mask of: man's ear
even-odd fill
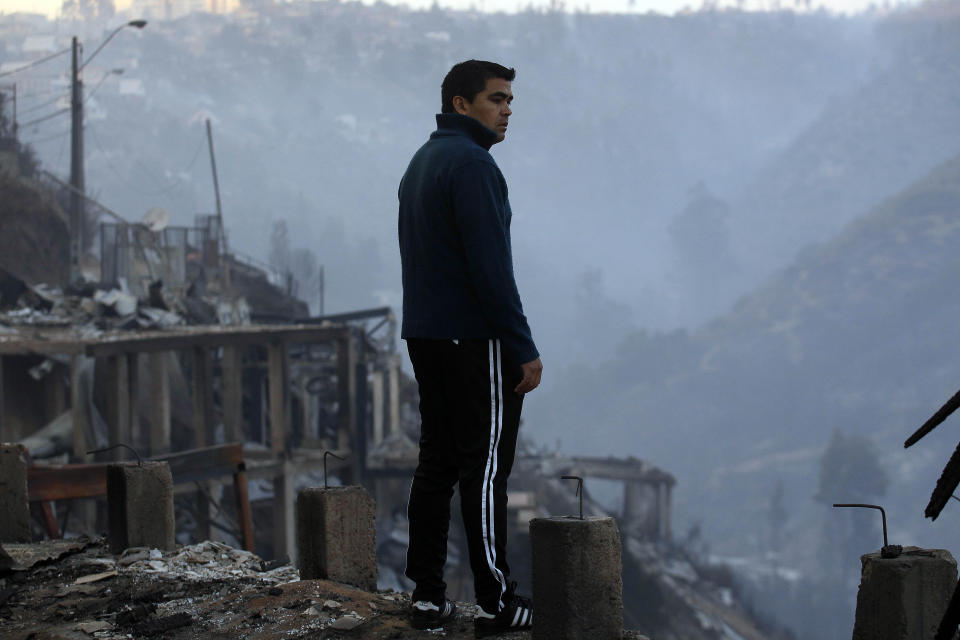
[[[452,104],[456,113],[463,115],[466,115],[467,111],[467,102],[464,97],[458,95],[452,98]]]

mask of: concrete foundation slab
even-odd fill
[[[375,502],[366,489],[360,486],[305,488],[298,493],[296,505],[296,531],[298,563],[301,579],[328,579],[375,591],[377,582],[377,567],[375,543]]]
[[[957,563],[948,551],[940,549],[923,549],[907,546],[898,558],[883,559],[879,551],[861,556],[862,574],[858,595],[853,640],[929,640],[934,637],[957,582]]]
[[[108,537],[112,553],[119,553],[130,547],[144,547],[168,550],[175,548],[173,494],[173,482],[168,462],[163,461],[143,461],[142,466],[134,462],[108,465],[106,475],[109,530]]]
[[[537,518],[530,521],[534,617],[532,640],[619,640],[623,635],[621,542],[616,523],[611,517],[581,519],[570,517]]]
[[[25,447],[18,444],[0,444],[0,514],[4,514],[0,521],[0,542],[16,542],[21,543],[30,542],[32,537],[27,482],[27,456]]]

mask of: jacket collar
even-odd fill
[[[487,150],[497,141],[497,134],[472,117],[467,116],[456,113],[442,113],[436,115],[438,130],[431,134],[431,138],[453,134],[465,135],[477,144]]]

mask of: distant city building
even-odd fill
[[[193,13],[211,13],[220,14],[232,12],[239,6],[239,0],[132,0],[129,9],[130,14],[140,16],[145,19],[164,20],[178,18]]]

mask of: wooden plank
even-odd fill
[[[245,325],[241,327],[230,327],[219,325],[197,326],[159,331],[118,332],[102,335],[97,338],[81,338],[60,330],[47,332],[33,330],[30,336],[0,336],[0,355],[86,355],[94,357],[102,357],[131,352],[153,352],[187,350],[197,346],[209,348],[230,345],[240,346],[265,343],[276,340],[305,343],[333,341],[349,329],[343,326],[321,326],[305,324],[292,325]],[[42,337],[35,337],[38,332]]]
[[[47,356],[60,354],[65,355],[76,355],[83,354],[90,343],[89,340],[65,338],[52,338],[48,340],[32,338],[25,338],[19,337],[5,337],[0,340],[0,355],[36,355]]]
[[[400,400],[399,396],[400,388],[400,354],[393,354],[389,361],[389,420],[386,431],[388,435],[400,431]]]
[[[196,347],[211,348],[230,345],[237,346],[268,343],[275,341],[305,343],[332,341],[345,334],[349,330],[343,326],[321,327],[313,325],[248,325],[234,327],[214,326],[193,327],[179,331],[169,330],[161,332],[142,332],[102,337],[97,342],[85,344],[84,350],[88,355],[103,356],[134,351],[145,352],[188,350]]]
[[[43,501],[39,503],[39,508],[41,516],[41,521],[45,532],[50,539],[57,539],[61,537],[55,516],[52,502],[48,501]]]
[[[285,451],[288,428],[287,423],[287,403],[286,382],[287,378],[286,363],[287,346],[283,343],[271,343],[268,348],[268,383],[270,422],[270,449],[275,453],[279,454]]]
[[[293,477],[291,465],[288,461],[283,461],[281,473],[274,477],[273,485],[274,489],[274,516],[273,520],[274,532],[274,559],[286,556],[293,561],[295,552],[295,533],[293,487]]]
[[[129,419],[131,438],[130,445],[134,447],[140,452],[145,452],[149,443],[148,435],[143,432],[140,419],[141,397],[139,385],[139,355],[135,353],[126,353],[128,375]]]
[[[46,501],[106,496],[106,467],[111,463],[94,463],[90,464],[51,465],[34,465],[27,468],[28,478],[28,495],[30,501]],[[232,476],[245,471],[242,444],[232,443],[154,457],[150,460],[163,460],[169,463],[174,484],[185,484],[217,477]]]
[[[245,468],[235,473],[233,477],[233,487],[236,504],[236,508],[237,516],[242,538],[241,542],[244,549],[253,552],[255,551],[254,531],[253,527],[252,512],[249,499],[249,490],[247,476]]]
[[[201,481],[193,492],[196,507],[195,518],[195,528],[194,535],[200,540],[210,540],[211,538],[212,503],[207,496],[211,486],[207,481]]]
[[[170,465],[171,473],[175,483],[185,483],[234,474],[244,461],[242,445],[238,443],[230,443],[152,457],[152,460],[166,460]]]
[[[337,369],[338,391],[338,427],[337,448],[343,450],[349,450],[351,446],[351,435],[355,425],[355,388],[356,384],[355,373],[355,355],[352,341],[348,335],[337,340]]]
[[[128,361],[124,354],[107,357],[106,361],[108,385],[107,413],[108,433],[109,446],[120,444],[132,445],[130,427],[130,399],[129,388]],[[107,456],[114,460],[128,459],[128,451],[121,447],[107,452]]]
[[[149,443],[148,450],[150,454],[155,455],[168,452],[171,445],[171,411],[168,369],[171,357],[170,353],[147,353],[147,368],[148,372],[146,406],[149,425]]]
[[[221,367],[223,420],[225,435],[225,439],[229,442],[244,440],[246,431],[244,427],[242,407],[242,355],[241,348],[235,345],[224,346]]]
[[[199,448],[212,444],[214,420],[213,418],[212,375],[209,351],[203,347],[193,347],[192,352],[192,382],[194,447]]]
[[[376,447],[383,441],[384,435],[384,375],[382,371],[374,371],[372,375],[371,385],[372,389],[372,408],[373,446]]]
[[[89,389],[83,379],[82,372],[84,361],[82,355],[72,355],[70,363],[70,401],[72,421],[72,460],[81,461],[87,458],[86,451],[93,448],[92,429],[89,423]]]
[[[58,465],[35,465],[27,468],[28,484],[29,501],[45,501],[106,496],[106,463],[90,464]]]

